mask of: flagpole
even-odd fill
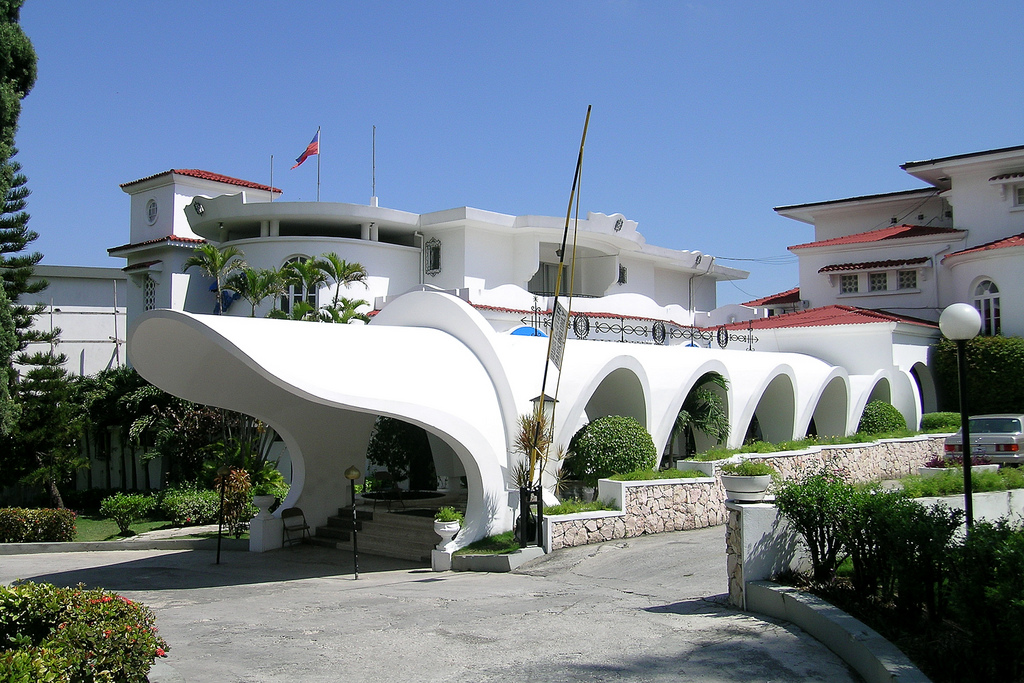
[[[273,184],[273,165],[274,157],[272,153],[270,156],[270,200],[272,203],[274,199]]]
[[[320,200],[320,162],[321,158],[320,147],[320,126],[318,126],[317,137],[318,142],[317,161],[318,170],[317,183],[317,202],[321,201]]]

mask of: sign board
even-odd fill
[[[562,306],[561,302],[557,302],[553,314],[551,334],[551,340],[549,348],[549,359],[560,372],[567,333],[569,318],[568,311]]]

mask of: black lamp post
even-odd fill
[[[220,467],[216,472],[220,480],[220,506],[218,528],[218,534],[216,560],[216,564],[220,565],[221,546],[222,532],[224,517],[224,505],[226,481],[231,472],[231,468],[225,465]]]
[[[344,473],[345,477],[350,480],[351,503],[352,513],[352,531],[353,547],[354,569],[354,581],[359,579],[358,561],[357,530],[358,525],[357,521],[356,500],[355,484],[356,480],[360,478],[361,474],[360,470],[354,466],[350,466]]]
[[[971,477],[971,452],[967,387],[966,343],[980,332],[981,324],[980,314],[972,305],[964,303],[956,303],[944,309],[939,320],[939,326],[943,335],[956,343],[958,372],[959,396],[961,419],[965,515],[967,529],[973,526],[973,495]]]

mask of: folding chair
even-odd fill
[[[281,517],[283,524],[283,545],[288,545],[297,542],[301,543],[311,540],[310,529],[305,519],[303,511],[299,508],[293,507],[282,510]]]

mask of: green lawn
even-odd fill
[[[80,542],[117,540],[122,538],[115,522],[98,514],[78,513],[76,520],[76,541]],[[132,525],[131,530],[135,534],[157,529],[174,528],[168,520],[147,518]]]

